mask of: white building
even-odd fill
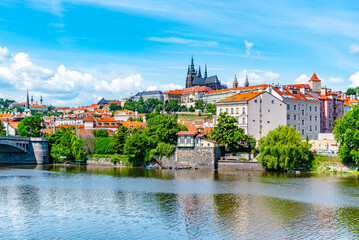
[[[296,85],[273,86],[275,87],[269,86],[267,90],[269,92],[286,103],[286,125],[294,127],[294,129],[300,133],[302,138],[305,139],[308,135],[309,139],[317,140],[320,132],[320,101],[315,95],[310,92],[309,85],[305,84],[295,84]]]
[[[237,119],[239,127],[244,128],[245,133],[251,135],[257,140],[258,140],[262,137],[267,135],[269,131],[273,130],[280,125],[286,125],[286,104],[280,99],[265,91],[253,92],[239,93],[227,98],[221,100],[216,103],[217,107],[217,117],[220,113],[225,112]]]

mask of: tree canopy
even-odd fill
[[[258,159],[262,166],[268,169],[285,170],[291,170],[299,168],[304,168],[309,169],[313,159],[313,155],[310,151],[311,145],[306,141],[301,140],[300,133],[295,131],[293,127],[285,126],[279,126],[274,130],[270,131],[266,136],[260,139],[259,144],[260,156],[259,154]]]
[[[210,113],[216,113],[216,105],[211,103],[207,103],[206,106],[206,111]]]
[[[348,88],[346,92],[346,95],[353,95],[357,96],[359,92],[359,87],[355,87],[357,88]]]
[[[245,134],[244,130],[237,125],[237,120],[233,117],[225,113],[221,113],[217,120],[217,123],[215,127],[213,127],[210,133],[210,139],[217,141],[220,145],[225,147],[226,151],[230,152],[234,152],[242,150],[250,150],[254,148],[256,144],[255,140],[252,136]]]
[[[140,101],[136,101],[130,100],[126,101],[123,107],[123,109],[126,109],[134,111],[137,109],[139,113],[149,113],[153,112],[157,105],[161,104],[162,106],[162,101],[159,100],[154,98],[150,98],[145,101],[143,100],[142,95],[139,100]]]
[[[41,117],[42,116],[29,116],[31,117],[26,117],[22,120],[18,126],[18,132],[20,136],[25,137],[39,137],[43,134],[41,132],[43,121]]]
[[[206,107],[206,105],[203,100],[199,100],[195,101],[195,109],[197,109],[203,111]]]
[[[333,133],[335,137],[339,144],[339,149],[338,153],[341,159],[345,163],[352,162],[359,163],[359,105],[356,105],[340,119],[338,119],[335,125]]]

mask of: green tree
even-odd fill
[[[72,139],[74,135],[76,137],[74,126],[70,128],[61,128],[57,130],[54,134],[50,135],[49,139],[50,155],[56,162],[61,162],[74,159],[72,153]],[[67,157],[64,159],[60,157],[62,157]]]
[[[53,111],[55,108],[51,105],[50,105],[47,107],[48,111]]]
[[[94,153],[97,154],[112,154],[116,153],[116,150],[113,143],[113,138],[109,137],[97,137],[96,139],[96,143]]]
[[[73,134],[71,141],[71,150],[72,156],[73,156],[75,160],[86,160],[87,158],[86,150],[84,148],[83,139],[74,135]]]
[[[114,148],[117,153],[123,153],[124,151],[124,146],[126,138],[128,137],[130,133],[128,128],[124,126],[121,126],[112,136],[113,139],[112,143]]]
[[[252,136],[245,134],[243,129],[237,126],[237,120],[233,117],[225,113],[221,113],[217,120],[216,126],[211,130],[210,135],[210,139],[217,141],[219,145],[224,146],[227,152],[233,152],[241,150],[245,150],[249,151],[255,147],[256,143],[255,139]]]
[[[121,108],[121,106],[120,106],[115,103],[111,103],[109,107],[110,110],[113,111],[120,110]]]
[[[216,105],[211,103],[208,103],[206,106],[206,111],[212,113],[216,113]]]
[[[355,87],[357,88],[348,88],[346,92],[346,95],[353,95],[357,96],[359,91],[359,87]]]
[[[195,112],[195,108],[193,106],[189,106],[191,107],[187,110],[190,112]]]
[[[270,131],[266,136],[260,139],[259,144],[260,155],[259,155],[258,159],[262,166],[268,169],[285,170],[291,170],[300,168],[309,169],[313,160],[313,155],[310,151],[311,145],[306,141],[302,141],[299,133],[295,131],[293,127],[285,126],[279,126],[274,130]]]
[[[206,107],[206,105],[203,100],[197,100],[195,103],[195,109],[197,109],[203,111]]]
[[[355,162],[357,165],[359,162],[359,105],[357,104],[348,112],[340,119],[338,119],[335,125],[333,133],[336,139],[339,144],[339,149],[338,153],[341,159],[344,163]]]
[[[186,106],[184,105],[180,105],[179,110],[178,108],[178,112],[187,112],[188,110]]]
[[[26,117],[22,120],[18,126],[18,132],[20,136],[25,137],[40,137],[42,133],[41,132],[43,121],[41,117],[42,116],[29,116],[31,117]]]
[[[155,113],[160,114],[162,108],[161,104],[158,104],[155,109]]]
[[[2,136],[6,135],[5,127],[3,123],[3,122],[0,121],[0,136]]]
[[[169,112],[170,111],[176,112],[178,111],[180,107],[178,103],[178,100],[171,100],[170,102],[166,101],[164,109]]]
[[[149,157],[151,150],[152,149],[156,148],[156,144],[153,139],[147,136],[144,132],[139,132],[141,133],[134,134],[129,137],[125,140],[124,151],[124,153],[128,155],[129,159],[129,160],[133,165],[138,166],[143,164],[147,162],[146,161],[150,160]]]
[[[97,138],[98,137],[105,137],[105,138],[109,136],[109,134],[107,130],[105,129],[102,129],[98,130],[94,130],[92,131],[93,135]]]

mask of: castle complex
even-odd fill
[[[199,65],[198,73],[194,67],[194,62],[192,56],[191,63],[188,67],[186,82],[186,88],[187,88],[195,86],[204,86],[209,87],[214,90],[218,90],[228,88],[224,85],[222,85],[217,76],[218,75],[209,76],[208,78],[207,73],[207,65],[205,65],[205,70],[204,75],[202,78],[201,69]]]

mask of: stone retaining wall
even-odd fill
[[[256,170],[265,171],[265,169],[261,166],[259,162],[253,161],[242,161],[220,160],[222,161],[218,161],[218,169],[225,169],[230,170],[228,169],[239,170]]]

